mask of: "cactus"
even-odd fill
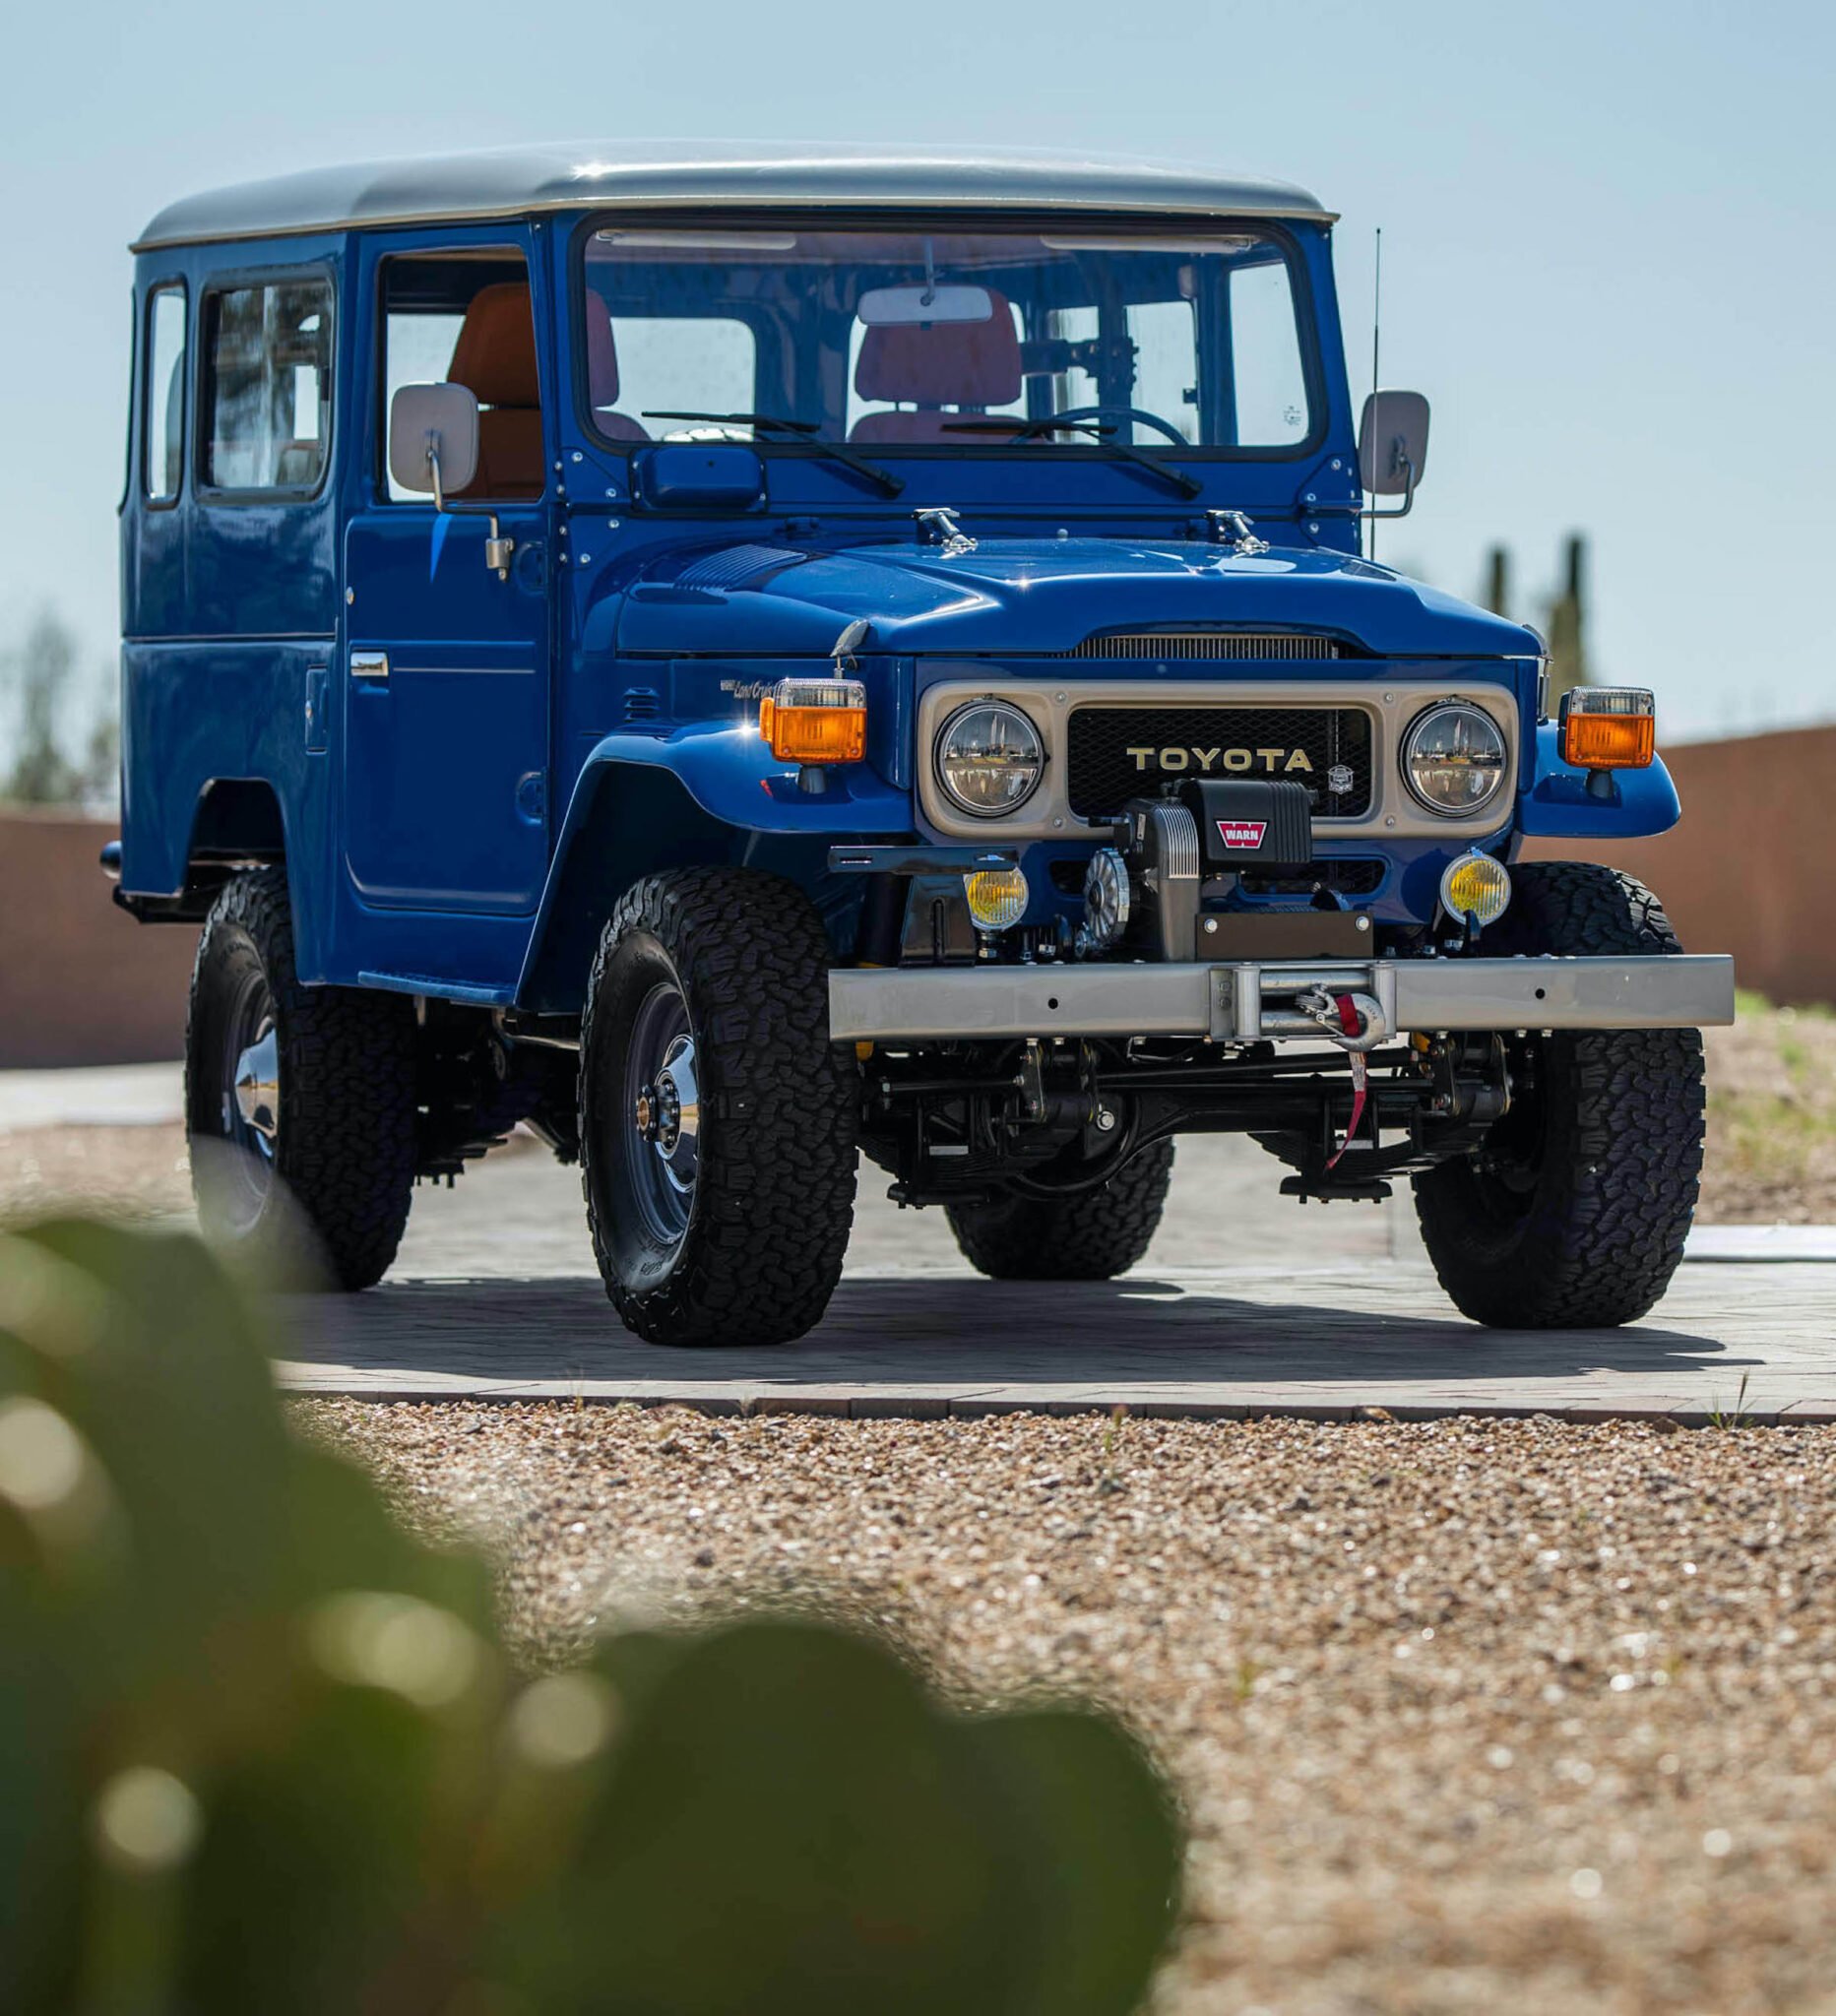
[[[969,1717],[946,1710],[883,1645],[784,1617],[608,1639],[584,1669],[533,1678],[513,1666],[494,1631],[487,1563],[410,1539],[359,1471],[291,1437],[273,1390],[260,1308],[195,1241],[68,1221],[0,1240],[0,2006],[12,2016],[566,2016],[987,2012],[1034,2016],[1118,2016],[1138,2003],[1171,1928],[1179,1869],[1178,1828],[1159,1777],[1114,1723],[1074,1707]]]
[[[1495,545],[1488,549],[1487,561],[1487,582],[1483,604],[1494,614],[1508,618],[1510,612],[1509,574],[1509,550],[1502,545]]]
[[[1586,640],[1586,577],[1587,543],[1584,535],[1569,535],[1564,547],[1563,588],[1548,604],[1546,621],[1550,655],[1549,698],[1551,711],[1566,691],[1591,682]]]

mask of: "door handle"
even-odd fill
[[[349,654],[348,664],[350,678],[387,680],[389,676],[389,661],[385,652],[353,651]]]

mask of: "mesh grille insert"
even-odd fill
[[[1129,797],[1152,793],[1188,776],[1284,778],[1306,786],[1315,817],[1359,817],[1369,811],[1372,798],[1372,736],[1370,716],[1360,708],[1241,706],[1217,705],[1201,707],[1084,706],[1074,710],[1068,723],[1068,798],[1073,812],[1089,820],[1114,817]]]
[[[1314,635],[1274,633],[1183,632],[1129,632],[1089,638],[1059,656],[1077,659],[1235,662],[1240,661],[1319,661],[1339,658],[1341,650],[1331,638]]]

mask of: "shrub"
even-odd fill
[[[420,1544],[391,1521],[365,1476],[291,1436],[273,1389],[259,1308],[196,1241],[70,1221],[0,1240],[0,2009],[148,2016],[1095,2016],[1135,2006],[1168,1933],[1177,1878],[1178,1835],[1160,1780],[1114,1724],[1074,1708],[968,1717],[949,1712],[884,1647],[815,1623],[782,1619],[609,1639],[583,1670],[532,1678],[499,1646],[483,1560]]]

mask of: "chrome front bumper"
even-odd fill
[[[830,975],[831,1035],[836,1041],[884,1041],[1075,1036],[1185,1036],[1232,1041],[1329,1040],[1317,1014],[1298,1005],[1305,995],[1359,995],[1380,1008],[1385,1033],[1508,1030],[1606,1030],[1725,1025],[1735,1021],[1733,960],[1724,954],[1613,958],[1569,957],[1277,963],[1063,965],[837,970]]]

